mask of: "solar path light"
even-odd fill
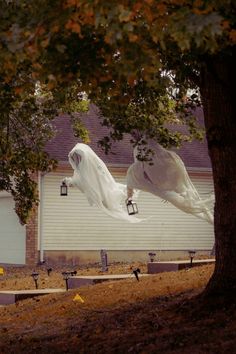
[[[104,272],[108,271],[108,263],[107,254],[106,250],[103,250],[103,248],[100,252],[101,261],[102,265],[102,272]]]
[[[190,263],[190,267],[192,267],[193,261],[193,259],[196,253],[196,251],[192,250],[189,251]]]
[[[77,271],[66,271],[62,272],[63,279],[65,280],[66,285],[66,289],[68,292],[68,280],[70,276],[73,276],[77,274]]]
[[[70,272],[62,272],[63,280],[65,280],[66,288],[67,292],[68,290],[68,281],[70,274]]]
[[[134,274],[137,280],[138,281],[139,281],[139,277],[138,274],[140,273],[140,269],[138,268],[133,270],[133,274]]]
[[[154,262],[156,254],[157,253],[149,252],[148,254],[150,258],[150,262]]]
[[[35,283],[35,286],[37,290],[38,288],[38,283],[39,273],[35,272],[34,271],[31,275]]]
[[[50,276],[51,271],[52,273],[52,268],[48,268],[47,271],[48,276]]]

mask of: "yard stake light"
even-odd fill
[[[63,181],[60,187],[60,195],[63,196],[67,196],[68,194],[68,188],[65,182],[66,181]]]
[[[193,261],[193,259],[196,253],[196,251],[192,250],[189,251],[190,263],[190,267],[192,267]]]
[[[34,272],[30,275],[32,276],[35,283],[35,286],[37,290],[38,288],[38,283],[39,273],[35,272]]]
[[[150,262],[154,262],[156,254],[157,253],[149,252],[148,254],[150,258]]]
[[[129,215],[133,215],[138,213],[138,209],[137,204],[133,201],[131,200],[133,199],[128,199],[126,204],[128,213]]]
[[[134,274],[137,280],[138,281],[139,281],[139,277],[138,274],[140,273],[140,269],[138,268],[133,270],[133,274]]]
[[[65,280],[66,285],[66,289],[68,292],[68,281],[69,277],[71,274],[71,272],[62,272],[63,279]]]
[[[48,276],[50,276],[51,271],[52,273],[52,268],[48,268],[47,271]]]
[[[107,254],[106,250],[103,250],[103,248],[100,252],[102,267],[102,272],[104,272],[108,271],[108,261]]]

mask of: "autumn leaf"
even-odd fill
[[[36,62],[35,61],[32,65],[33,68],[38,69],[40,70],[42,67],[42,65]]]
[[[58,25],[54,25],[51,29],[51,32],[56,33],[59,31],[60,27]]]
[[[234,29],[232,29],[229,34],[229,37],[231,41],[235,44],[236,42],[236,30]]]
[[[108,34],[104,37],[105,44],[106,43],[108,44],[111,43],[111,34],[110,33]]]
[[[186,2],[186,0],[170,0],[170,3],[176,5],[183,6]]]
[[[30,44],[30,46],[29,44],[27,48],[26,48],[29,54],[29,55],[36,54],[38,49],[37,48],[36,44]]]
[[[81,27],[79,23],[74,21],[70,19],[67,23],[66,22],[65,28],[72,31],[73,32],[80,34],[81,32]]]
[[[161,15],[165,14],[167,10],[167,6],[163,3],[159,3],[161,4],[157,4],[157,7],[156,5],[158,13]]]
[[[195,0],[193,4],[194,7],[199,7],[203,6],[203,1],[201,0]]]
[[[144,13],[146,18],[149,23],[150,23],[152,22],[154,17],[152,12],[151,9],[146,7],[144,10]]]
[[[48,46],[49,42],[49,38],[44,39],[46,40],[41,41],[41,45],[44,49],[45,48]]]
[[[119,20],[122,22],[126,22],[130,21],[132,17],[132,13],[131,11],[123,10],[120,14],[119,16]]]
[[[135,5],[134,3],[133,8],[134,12],[138,12],[142,7],[142,3],[140,2],[135,2]]]
[[[32,74],[31,75],[33,79],[37,79],[39,77],[39,73],[37,72],[32,72]]]
[[[81,1],[75,0],[67,0],[66,5],[66,6],[71,7],[78,5],[78,3]]]
[[[43,26],[38,26],[36,29],[36,35],[39,35],[40,36],[44,34],[46,30],[45,29]]]
[[[127,80],[130,86],[134,86],[135,84],[136,76],[134,75],[129,75],[128,80]]]
[[[138,39],[138,35],[132,34],[134,33],[129,33],[128,38],[129,36],[129,41],[132,42],[136,42]]]
[[[199,15],[205,15],[211,13],[213,9],[211,6],[206,7],[205,9],[193,8],[193,13]]]
[[[16,95],[20,95],[23,91],[23,88],[21,87],[16,87],[15,86],[14,91]]]
[[[230,25],[228,20],[225,20],[221,22],[221,24],[222,28],[227,30],[228,28],[229,30]]]
[[[14,71],[15,70],[15,66],[13,62],[12,64],[12,62],[8,60],[9,61],[4,62],[3,66],[4,68],[4,70],[9,71]]]

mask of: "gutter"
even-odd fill
[[[212,173],[212,168],[210,167],[197,167],[185,166],[186,170],[189,172],[203,172]],[[108,168],[123,168],[128,169],[133,162],[124,164],[120,163],[105,163]],[[58,163],[58,167],[71,167],[70,163],[67,161],[59,160]]]
[[[44,173],[43,175],[40,171],[39,176],[39,196],[40,204],[39,202],[38,221],[39,219],[38,226],[38,232],[39,238],[38,242],[39,250],[39,255],[40,259],[39,260],[40,264],[44,263],[44,252],[43,227],[43,210],[44,192]]]

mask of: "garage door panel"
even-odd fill
[[[14,203],[12,197],[0,197],[0,263],[17,264],[25,264],[25,245],[26,241],[25,237],[26,233],[25,227],[20,224],[17,216],[14,210]]]
[[[110,217],[94,206],[90,206],[84,194],[75,188],[70,188],[67,197],[61,197],[58,190],[64,175],[55,173],[51,173],[44,177],[44,201],[42,214],[43,222],[43,242],[44,250],[49,251],[78,250],[99,250],[103,249],[112,250],[169,250],[187,250],[191,249],[206,250],[211,250],[214,240],[213,226],[204,221],[199,219],[192,215],[182,212],[169,203],[165,203],[159,198],[149,193],[141,192],[137,201],[139,209],[139,217],[145,220],[141,223],[133,224],[124,222]],[[193,182],[199,192],[203,197],[212,190],[212,179],[196,177],[198,178],[193,178]],[[115,176],[116,182],[125,183],[124,178],[119,178]]]

